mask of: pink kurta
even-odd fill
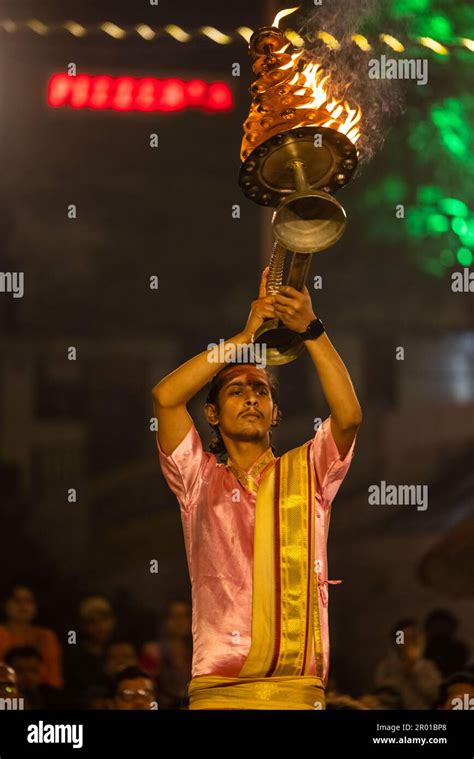
[[[177,496],[180,506],[188,565],[192,588],[193,677],[204,675],[238,676],[250,648],[251,638],[253,541],[256,495],[244,486],[227,466],[218,462],[214,455],[204,451],[198,432],[193,424],[186,436],[170,456],[164,454],[156,438],[161,467],[170,488]],[[328,416],[311,441],[312,455],[316,478],[315,511],[315,555],[318,561],[320,617],[323,646],[323,681],[327,678],[329,662],[327,559],[326,547],[330,506],[350,466],[354,451],[355,439],[345,458],[341,460],[332,432]],[[313,653],[310,674],[315,674],[315,662]],[[249,470],[250,475],[257,468],[260,457]],[[261,470],[255,477],[258,482],[262,474]]]

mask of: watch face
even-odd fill
[[[321,335],[324,330],[324,329],[321,322],[317,319],[312,322],[311,323],[308,328],[308,333],[312,336],[310,337],[315,338]]]

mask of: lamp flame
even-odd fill
[[[299,6],[289,9],[285,9],[277,13],[273,22],[271,26],[276,27],[274,28],[279,28],[279,24],[282,19],[298,10],[299,10]]]
[[[251,51],[254,58],[253,71],[259,77],[250,88],[253,98],[248,117],[244,124],[244,137],[242,142],[241,159],[245,160],[256,147],[274,135],[287,130],[304,126],[317,126],[330,128],[343,134],[355,145],[359,141],[362,112],[359,106],[343,98],[335,98],[332,92],[330,73],[324,70],[320,64],[313,60],[306,62],[309,56],[303,48],[294,53],[287,50],[292,44],[287,42],[282,31],[278,31],[275,27],[282,19],[299,8],[290,8],[277,14],[273,24],[274,32],[263,30],[258,44]],[[272,37],[272,48],[265,49],[264,41]]]
[[[293,95],[300,97],[305,102],[292,106],[296,109],[324,109],[330,114],[330,118],[322,121],[320,125],[324,127],[329,127],[345,134],[355,145],[360,137],[360,130],[358,126],[362,117],[362,111],[358,106],[352,107],[350,103],[342,99],[329,99],[330,75],[325,73],[319,64],[315,62],[309,62],[303,69],[299,75],[295,74],[288,84],[292,86],[303,79],[303,87],[294,91]],[[292,62],[280,67],[281,70],[292,68],[301,55],[302,51],[292,55]]]

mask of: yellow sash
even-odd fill
[[[190,708],[309,709],[324,708],[324,687],[322,679],[322,652],[317,580],[315,572],[314,526],[315,506],[315,478],[309,442],[272,461],[262,476],[257,493],[254,540],[251,648],[237,678],[202,676],[193,679],[189,688]],[[316,663],[316,676],[309,675],[313,640]]]
[[[288,677],[254,678],[227,677],[207,675],[193,678],[189,686],[190,709],[230,709],[273,710],[320,710],[325,709],[325,693],[323,685],[320,679],[312,676]]]

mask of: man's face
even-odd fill
[[[16,587],[11,596],[7,601],[5,605],[6,615],[9,621],[18,623],[27,624],[31,623],[35,617],[37,612],[36,603],[32,592],[26,587]]]
[[[35,657],[22,657],[18,656],[13,663],[14,669],[17,675],[19,688],[22,692],[31,690],[37,688],[41,680],[41,662]]]
[[[115,700],[117,710],[151,710],[156,700],[156,695],[154,685],[152,680],[148,678],[133,678],[135,679],[123,680],[119,683]]]
[[[404,629],[404,644],[398,646],[399,653],[406,659],[416,661],[422,658],[425,650],[425,637],[422,631],[418,628],[414,626],[410,626],[405,628]]]
[[[267,435],[272,422],[276,415],[277,408],[274,406],[268,379],[264,370],[254,367],[236,366],[226,372],[224,382],[218,395],[219,409],[209,415],[210,406],[206,405],[206,413],[211,424],[219,424],[220,431],[223,437],[227,436],[233,439],[244,441],[258,441]]]
[[[105,672],[109,677],[131,666],[136,666],[138,662],[136,652],[133,645],[125,642],[123,643],[117,643],[110,645],[107,651],[104,668]]]
[[[116,624],[115,618],[113,614],[105,611],[96,611],[83,619],[82,623],[84,632],[91,641],[103,644],[110,640],[114,632]]]

